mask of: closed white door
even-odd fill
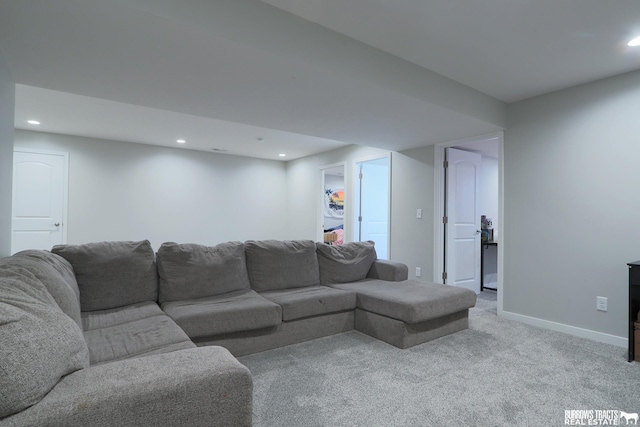
[[[481,155],[448,147],[447,152],[448,166],[446,172],[446,213],[447,219],[445,245],[445,261],[447,277],[446,284],[464,287],[480,293],[480,244],[481,234],[479,206],[479,180],[481,164]]]
[[[374,241],[377,255],[379,259],[388,259],[389,255],[389,206],[390,196],[389,173],[390,169],[388,157],[355,163],[358,172],[356,193],[357,207],[354,222],[358,224],[354,241]]]
[[[11,252],[15,253],[27,249],[43,249],[50,250],[53,245],[66,243],[66,215],[67,153],[47,153],[16,149],[14,153],[13,168],[12,238]]]

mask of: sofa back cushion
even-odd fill
[[[158,283],[154,252],[148,240],[136,242],[128,241],[91,243],[79,245],[59,245],[53,247],[52,252],[62,256],[72,265],[80,291],[81,311],[91,311],[114,308],[146,301],[157,301],[158,291]]]
[[[82,331],[70,317],[63,313],[39,279],[25,267],[0,264],[0,419],[25,409],[37,403],[59,382],[62,377],[75,371],[89,366],[89,352]]]
[[[321,243],[316,243],[320,275],[320,283],[323,285],[352,282],[365,279],[373,263],[377,258],[373,241],[367,241],[363,242],[352,242],[341,245],[331,246]]]
[[[271,240],[245,242],[245,248],[248,274],[251,286],[255,291],[259,292],[280,289],[314,286],[319,285],[319,278],[318,263],[316,255],[315,242],[308,240],[283,241]]]
[[[74,320],[82,330],[82,324],[80,304],[80,295],[79,290],[72,267],[65,259],[48,251],[40,250],[26,250],[13,255],[13,256],[0,260],[0,265],[4,264],[24,267],[36,276],[45,287],[62,311]]]
[[[242,290],[251,290],[247,273],[244,244],[240,242],[233,242],[223,243],[216,246],[206,246],[194,244],[180,244],[169,242],[162,244],[157,253],[157,261],[159,277],[159,299],[160,303],[207,297]]]

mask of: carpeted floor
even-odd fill
[[[470,310],[470,329],[405,350],[401,350],[355,331],[243,357],[239,360],[252,371],[254,382],[254,426],[565,426],[565,410],[611,410],[632,413],[640,412],[640,362],[627,363],[624,349],[503,319],[496,316],[495,292],[485,291],[479,297],[476,307]],[[597,418],[596,412],[578,414]],[[577,419],[588,425],[585,417]]]

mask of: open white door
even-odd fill
[[[476,153],[464,151],[452,148],[447,148],[446,153],[448,165],[446,169],[446,212],[447,220],[446,225],[445,250],[446,284],[464,287],[480,293],[480,247],[481,232],[479,206],[479,180],[481,164],[481,155]]]
[[[13,172],[12,236],[11,254],[27,249],[43,249],[50,250],[53,245],[66,243],[66,199],[67,177],[67,153],[48,153],[14,149]]]
[[[354,222],[355,226],[354,235],[354,241],[374,241],[377,255],[379,259],[389,259],[389,230],[390,182],[390,157],[384,157],[365,161],[356,162],[356,184],[354,190],[355,197]]]

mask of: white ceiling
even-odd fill
[[[626,46],[627,42],[640,34],[640,2],[636,0],[407,0],[400,1],[385,0],[263,0],[273,5],[436,72],[506,102],[511,102],[640,68],[640,50]]]
[[[640,3],[636,0],[427,0],[214,0],[0,0],[0,48],[18,84],[16,92],[16,128],[27,128],[26,118],[39,118],[43,131],[170,146],[180,137],[187,140],[186,148],[208,151],[216,147],[233,154],[278,160],[283,151],[290,160],[352,143],[396,150],[487,134],[507,127],[505,103],[640,68],[640,48],[628,48],[624,43],[640,32]]]
[[[176,143],[178,139],[186,139],[185,148],[259,158],[287,160],[305,156],[312,152],[320,152],[344,146],[341,142],[272,129],[242,124],[205,117],[173,112],[79,95],[17,84],[16,89],[16,128],[74,135],[171,147],[182,147]],[[33,126],[26,122],[33,118],[41,119],[41,125]],[[280,158],[281,153],[287,156]]]

